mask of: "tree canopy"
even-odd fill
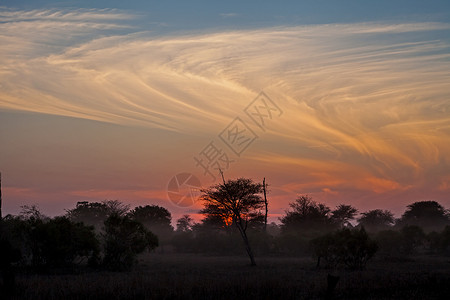
[[[354,219],[358,211],[357,209],[350,205],[342,204],[341,204],[336,207],[336,209],[331,212],[331,217],[334,222],[339,227],[351,227],[351,225],[350,221]]]
[[[93,225],[98,231],[103,225],[103,223],[110,215],[115,214],[122,216],[126,214],[129,209],[129,205],[126,205],[121,202],[117,200],[107,200],[100,202],[89,202],[87,201],[77,202],[75,209],[70,209],[66,211],[66,216],[71,220],[77,222],[82,222],[88,225]]]
[[[393,213],[387,210],[377,209],[373,209],[375,210],[370,210],[362,213],[362,216],[358,220],[358,225],[363,226],[366,230],[371,231],[376,231],[390,228],[394,223],[394,217]]]
[[[191,215],[183,215],[182,217],[177,220],[177,229],[176,227],[177,232],[187,232],[192,231],[193,226],[194,224],[194,220],[189,216]]]
[[[217,217],[223,220],[228,225],[234,224],[238,229],[242,237],[252,265],[256,265],[253,254],[246,232],[248,225],[252,220],[259,219],[262,214],[260,210],[264,207],[265,203],[261,196],[264,186],[260,183],[254,183],[251,179],[239,178],[238,179],[225,181],[221,184],[214,185],[207,189],[203,189],[201,198],[204,204],[204,209],[200,212],[207,217]]]
[[[313,201],[312,198],[306,195],[303,195],[298,197],[295,201],[289,204],[292,210],[286,211],[286,215],[280,219],[282,225],[283,231],[306,231],[325,230],[330,224],[330,208],[323,204]]]
[[[169,241],[170,237],[173,232],[173,228],[171,224],[172,217],[170,212],[166,208],[156,205],[147,205],[145,206],[139,206],[129,212],[128,215],[131,219],[135,220],[143,224],[145,228],[151,231],[159,237],[162,245],[168,241]]]
[[[108,268],[114,270],[125,270],[131,268],[136,262],[136,255],[147,249],[151,250],[158,246],[158,238],[151,232],[145,229],[141,223],[126,216],[121,216],[117,214],[113,214],[105,220],[103,237],[104,239],[104,250],[105,254],[103,264]]]
[[[399,221],[399,225],[403,226],[408,225],[415,225],[423,227],[426,230],[437,230],[441,229],[450,224],[450,217],[448,212],[440,204],[435,201],[419,201],[408,205],[406,210]]]

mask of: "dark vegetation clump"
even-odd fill
[[[354,229],[344,228],[332,233],[327,234],[311,241],[317,261],[317,267],[320,267],[320,260],[323,259],[327,268],[336,268],[342,266],[354,270],[360,270],[364,269],[368,260],[372,258],[378,249],[378,245],[374,240],[370,239],[363,226],[359,229]]]
[[[85,261],[91,260],[97,257],[99,253],[99,242],[95,234],[93,227],[71,221],[66,217],[44,218],[32,216],[22,216],[17,217],[9,216],[3,219],[3,229],[11,244],[20,254],[19,265],[29,267],[39,272],[47,270],[49,268],[66,268]]]
[[[137,261],[136,259],[137,255],[147,249],[151,250],[158,246],[158,237],[146,229],[141,223],[126,216],[120,216],[117,214],[113,214],[106,219],[102,237],[104,241],[104,252],[103,265],[110,270],[129,270]]]
[[[140,206],[133,209],[117,200],[98,202],[79,202],[63,216],[50,218],[44,215],[34,206],[25,206],[18,216],[7,215],[0,220],[0,292],[12,299],[160,299],[291,299],[337,297],[341,299],[438,298],[448,295],[450,275],[450,212],[435,201],[420,201],[407,206],[404,214],[397,220],[389,210],[375,209],[360,213],[352,205],[342,204],[333,209],[304,195],[294,200],[278,223],[267,223],[266,183],[261,184],[241,177],[202,190],[203,219],[196,223],[190,215],[184,215],[174,222],[176,229],[172,226],[172,215],[166,208],[155,205]],[[248,265],[259,267],[247,269]]]
[[[98,221],[99,215],[88,210],[84,220],[77,219],[83,215],[79,213],[75,219],[72,214],[51,218],[44,216],[34,207],[24,207],[23,212],[18,216],[6,216],[2,221],[2,237],[8,241],[11,248],[15,251],[17,259],[14,263],[19,267],[28,272],[48,273],[55,272],[69,272],[77,269],[81,266],[85,266],[99,269],[103,268],[113,270],[128,270],[136,264],[136,256],[147,249],[151,250],[158,246],[158,237],[148,230],[139,222],[126,215],[126,210],[119,214],[116,210],[106,211],[103,216],[103,226],[101,230],[95,230],[95,226],[90,221]],[[85,210],[86,206],[91,207],[95,210],[101,205],[89,205],[85,202],[77,204],[77,208]]]

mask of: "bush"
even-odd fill
[[[143,225],[140,222],[133,220],[127,216],[122,217],[116,214],[113,214],[106,219],[104,223],[104,234],[102,235],[104,240],[104,255],[103,264],[107,269],[120,271],[130,269],[136,262],[137,255],[147,249],[151,250],[158,246],[158,238],[151,232],[145,229]]]
[[[65,217],[56,217],[52,219],[31,218],[25,219],[11,217],[6,219],[4,223],[8,230],[9,238],[13,246],[21,251],[22,255],[22,264],[44,269],[50,267],[65,267],[86,261],[98,256],[99,250],[99,243],[95,235],[93,227],[87,226],[81,223],[76,223],[71,221]]]
[[[450,255],[450,226],[446,226],[440,235],[439,249],[442,254],[446,255]]]
[[[403,252],[406,254],[411,254],[417,251],[418,248],[424,244],[426,237],[421,227],[414,225],[406,225],[408,226],[404,226],[401,230],[401,232],[403,239]]]
[[[345,228],[340,230],[333,232],[312,240],[312,244],[317,260],[317,267],[319,267],[321,258],[324,259],[328,268],[334,268],[344,266],[350,269],[361,269],[365,268],[367,261],[374,255],[378,248],[377,244],[370,239],[364,228],[358,229],[351,229]]]
[[[403,250],[403,239],[402,235],[399,231],[391,230],[382,230],[377,233],[375,239],[379,247],[379,254],[387,258],[393,258],[393,257],[397,258],[404,255]]]

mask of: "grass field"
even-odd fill
[[[334,294],[334,299],[450,299],[450,258],[423,256],[404,261],[386,261],[378,259],[369,262],[366,271],[344,271],[316,270],[314,261],[310,258],[286,257],[257,257],[257,267],[249,267],[248,257],[224,256],[209,256],[182,254],[161,254],[153,253],[142,256],[140,264],[131,272],[84,272],[67,275],[19,275],[17,279],[18,290],[13,299],[198,299],[324,299],[327,283],[328,272],[341,276]]]

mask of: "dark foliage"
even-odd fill
[[[195,246],[193,229],[195,225],[194,220],[188,215],[184,215],[177,220],[177,227],[172,239],[171,243],[175,248],[177,252],[194,252],[196,247]]]
[[[396,258],[396,259],[404,257],[403,244],[404,246],[402,233],[396,230],[388,229],[390,230],[384,230],[380,231],[375,235],[375,239],[379,247],[378,254],[383,257],[391,259],[392,258]]]
[[[136,262],[137,254],[142,253],[145,249],[151,250],[158,246],[158,238],[151,232],[145,229],[145,228],[141,223],[126,216],[122,216],[115,214],[110,215],[104,223],[104,232],[102,235],[104,242],[104,255],[103,264],[107,269],[114,270],[129,270]]]
[[[170,212],[166,208],[156,205],[148,205],[144,206],[139,206],[134,209],[127,214],[132,219],[137,221],[143,224],[145,228],[153,233],[158,236],[160,246],[163,246],[169,243],[172,237],[173,232],[173,228],[171,224],[172,217]]]
[[[0,296],[11,296],[15,292],[16,286],[16,276],[14,266],[14,264],[20,260],[21,256],[19,249],[14,248],[4,231],[4,225],[0,217],[0,272],[2,280],[0,284]]]
[[[425,231],[442,230],[446,225],[450,225],[450,218],[448,213],[440,204],[435,201],[422,201],[418,202],[415,202],[407,206],[407,209],[402,216],[398,223],[402,227],[406,225],[414,225],[422,227]]]
[[[102,227],[104,222],[110,215],[115,214],[122,216],[126,214],[129,209],[129,206],[124,204],[117,200],[107,200],[100,202],[89,202],[85,201],[77,203],[75,208],[67,210],[66,216],[71,220],[77,222],[82,222],[88,225],[94,226],[97,231],[100,231]]]
[[[370,210],[362,213],[362,216],[358,220],[358,225],[364,227],[368,231],[373,232],[382,230],[386,230],[392,227],[394,223],[394,216],[391,211],[379,209],[374,210]]]
[[[226,226],[233,224],[238,230],[244,242],[245,247],[251,261],[251,265],[256,265],[247,234],[247,230],[250,224],[254,224],[263,219],[260,211],[264,206],[264,201],[260,195],[263,191],[263,185],[259,183],[255,183],[251,179],[239,178],[238,179],[225,181],[221,184],[215,185],[207,189],[203,189],[201,198],[204,202],[204,209],[200,212],[208,217],[222,219]]]
[[[356,215],[359,211],[351,205],[341,204],[337,206],[335,210],[331,211],[331,218],[334,223],[340,228],[345,227],[350,227],[352,226],[350,222],[350,221],[354,220]]]
[[[292,210],[290,211],[286,211],[286,215],[280,219],[283,232],[315,231],[320,232],[331,229],[332,225],[330,217],[330,208],[323,204],[313,201],[311,197],[307,196],[300,196],[294,202],[289,204]]]
[[[177,220],[177,222],[176,227],[177,225],[176,231],[179,232],[192,232],[192,229],[194,225],[194,220],[189,216],[191,215],[183,215],[182,217]]]
[[[408,226],[404,226],[401,230],[402,237],[403,249],[402,249],[405,254],[410,254],[415,252],[419,249],[418,248],[424,245],[426,238],[426,236],[424,232],[421,227],[414,225],[410,225]]]
[[[440,235],[440,240],[438,243],[440,252],[446,255],[450,255],[450,226],[446,226],[445,228]]]
[[[311,240],[331,231],[337,228],[337,223],[331,217],[331,209],[324,204],[313,201],[311,197],[307,196],[300,196],[292,203],[290,203],[291,210],[286,212],[285,216],[280,218],[281,224],[281,234],[276,239],[279,249],[284,252],[295,253],[301,255],[307,255],[311,252],[310,245]]]
[[[312,240],[314,252],[318,260],[317,267],[319,267],[321,258],[323,258],[327,267],[330,268],[335,268],[340,266],[344,266],[350,269],[364,269],[367,261],[373,257],[378,248],[377,243],[370,239],[364,228],[356,229],[351,229],[345,228]]]
[[[21,261],[22,265],[30,265],[35,268],[42,269],[46,269],[50,267],[65,267],[69,266],[90,260],[92,263],[98,257],[99,251],[99,243],[94,232],[93,227],[71,221],[65,217],[46,218],[42,219],[31,215],[29,218],[13,217],[8,217],[4,219],[4,225],[8,229],[9,239],[16,249],[19,249],[22,254]]]

